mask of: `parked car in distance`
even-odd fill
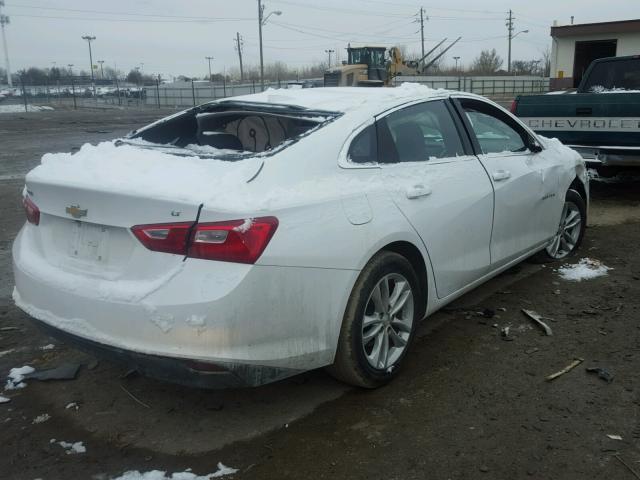
[[[633,56],[603,58],[593,61],[585,73],[577,90],[558,95],[554,93],[543,95],[520,96],[513,103],[511,111],[536,132],[546,136],[555,137],[580,153],[589,165],[594,167],[603,175],[616,174],[621,168],[640,167],[640,55]]]
[[[580,246],[586,225],[589,188],[584,162],[577,153],[556,141],[540,137],[503,108],[479,96],[405,84],[400,87],[379,89],[339,88],[280,90],[211,102],[160,120],[118,141],[84,146],[75,154],[49,154],[26,177],[24,204],[27,221],[14,242],[15,303],[48,331],[160,379],[206,387],[256,386],[322,367],[344,382],[372,389],[396,377],[422,319],[478,285],[532,255],[546,261],[568,258]]]

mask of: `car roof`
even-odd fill
[[[396,88],[332,87],[327,87],[312,89],[269,89],[260,93],[229,98],[220,101],[239,101],[289,105],[294,105],[306,108],[346,113],[358,112],[369,115],[373,115],[398,105],[417,100],[425,100],[448,97],[455,92],[442,89],[433,89],[426,86],[414,83],[404,83]]]

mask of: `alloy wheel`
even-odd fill
[[[561,259],[566,257],[572,253],[576,246],[579,239],[582,226],[582,216],[578,206],[571,202],[565,202],[562,213],[557,233],[546,249],[549,256],[555,259]]]
[[[367,302],[362,323],[362,346],[367,360],[371,367],[381,370],[391,371],[407,347],[412,330],[414,314],[414,297],[411,285],[405,277],[395,272],[384,276],[374,287]]]

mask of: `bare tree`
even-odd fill
[[[540,60],[513,60],[511,66],[511,70],[513,74],[518,75],[535,75],[539,73],[539,66]]]
[[[541,51],[542,62],[541,63],[542,75],[546,77],[550,77],[551,57],[551,52],[549,48],[544,49],[546,50]]]
[[[494,73],[499,70],[503,63],[502,59],[497,53],[495,49],[490,50],[483,50],[477,58],[473,60],[472,65],[472,69],[475,73],[486,74]]]

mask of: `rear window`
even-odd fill
[[[580,91],[597,93],[602,92],[620,90],[640,90],[640,58],[632,58],[630,59],[599,62],[594,65],[584,84]]]
[[[207,156],[225,160],[235,160],[258,155],[267,155],[283,149],[290,144],[311,133],[341,115],[335,112],[312,110],[296,106],[223,101],[198,107],[167,118],[132,133],[123,142],[147,148],[157,148],[177,154]]]

